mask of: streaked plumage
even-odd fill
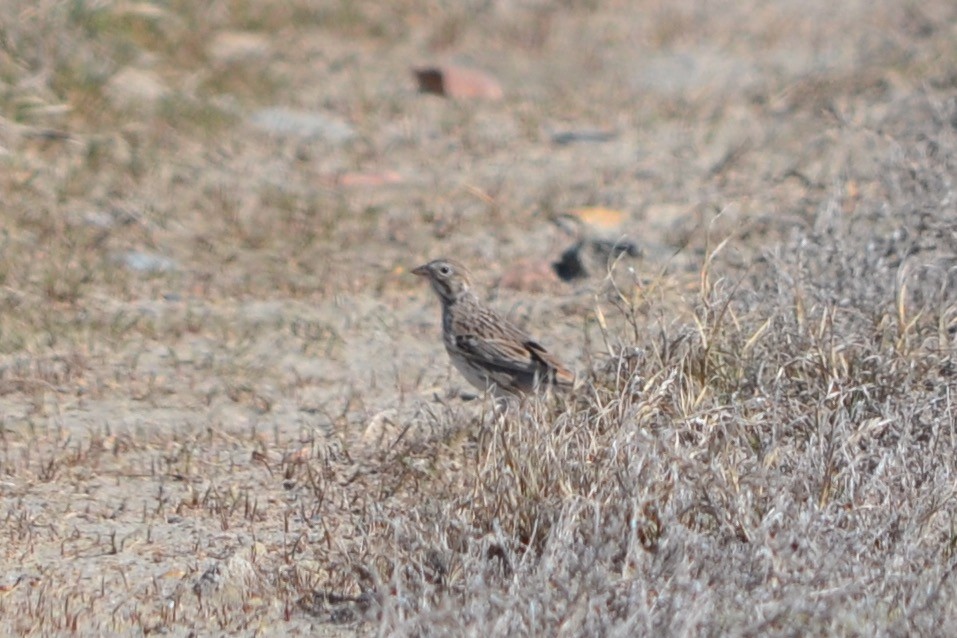
[[[412,270],[414,274],[428,278],[442,305],[443,340],[452,362],[468,381],[480,390],[492,389],[497,396],[528,393],[542,386],[571,387],[575,376],[532,338],[493,310],[483,305],[472,291],[469,272],[462,264],[450,259],[438,259]]]

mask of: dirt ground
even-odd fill
[[[953,628],[953,465],[952,353],[957,6],[945,0],[678,2],[600,0],[72,2],[9,0],[0,10],[0,634],[339,635],[801,635],[913,635]],[[585,384],[576,396],[500,420],[451,368],[441,344],[438,302],[410,269],[442,254],[470,265],[484,297],[573,367]],[[501,86],[501,99],[421,93],[412,70],[437,64],[484,70]],[[564,282],[552,265],[578,241],[590,276]],[[603,240],[634,242],[608,279],[601,256],[586,254]],[[857,482],[901,467],[881,490]],[[622,535],[635,539],[620,555],[610,547]],[[897,523],[868,518],[898,511]]]

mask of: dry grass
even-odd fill
[[[957,103],[953,98],[953,8],[946,2],[849,4],[837,13],[829,3],[629,3],[229,2],[53,2],[0,4],[0,634],[638,635],[946,635],[954,632],[957,442],[955,405]],[[581,373],[579,391],[494,412],[487,401],[461,401],[438,344],[434,303],[406,271],[426,258],[454,252],[490,280],[516,264],[554,260],[568,241],[548,219],[582,205],[620,208],[645,258],[617,263],[613,278],[572,286],[550,281],[547,294],[495,289],[494,303],[526,322]],[[497,73],[507,91],[502,103],[456,102],[415,94],[408,68],[431,59],[469,61]],[[267,106],[319,114],[349,138],[264,131],[251,116]],[[613,130],[610,142],[557,145],[552,133]],[[381,174],[399,175],[398,184],[358,186]]]

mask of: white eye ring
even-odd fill
[[[447,276],[447,275],[451,274],[451,269],[448,265],[444,265],[439,268],[440,275],[441,274]]]

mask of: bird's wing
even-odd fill
[[[540,345],[529,339],[522,340],[489,338],[471,334],[464,334],[456,336],[456,344],[461,352],[492,373],[502,373],[519,377],[529,377],[524,381],[530,384],[535,376],[543,380],[548,379],[561,384],[572,382],[574,376]]]
[[[528,334],[490,309],[478,307],[468,321],[463,320],[454,322],[451,330],[456,348],[460,354],[504,388],[512,387],[525,391],[533,390],[538,383],[554,383],[562,385],[571,385],[575,377]]]
[[[566,384],[571,385],[574,381],[574,374],[566,368],[552,355],[546,351],[546,349],[536,342],[529,340],[523,344],[527,349],[531,357],[547,369],[549,374],[553,375],[552,382],[563,385]]]
[[[484,337],[472,334],[461,334],[456,336],[456,344],[462,353],[485,366],[502,371],[527,372],[532,371],[535,362],[529,350],[519,341]]]

